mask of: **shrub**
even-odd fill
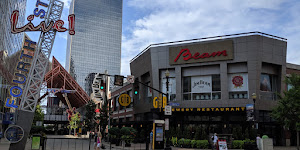
[[[173,146],[178,146],[177,139],[177,137],[172,137],[171,141]]]
[[[189,139],[184,139],[184,143],[183,146],[187,148],[189,148],[191,145],[191,140]]]
[[[198,140],[191,140],[191,146],[192,148],[196,148],[196,143],[197,145],[196,141]]]
[[[30,131],[30,135],[33,134],[40,133],[41,132],[45,132],[45,127],[43,126],[32,126]]]
[[[184,139],[183,138],[179,140],[178,141],[178,146],[181,147],[184,145]]]
[[[197,148],[206,149],[208,148],[209,144],[208,140],[197,140],[196,142],[196,146]]]
[[[110,135],[115,135],[117,139],[120,135],[120,129],[117,127],[113,127],[108,130],[108,131]]]
[[[244,146],[244,141],[242,140],[233,140],[233,149],[242,149]]]

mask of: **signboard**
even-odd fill
[[[17,143],[22,140],[22,139],[24,135],[24,131],[20,126],[15,125],[8,127],[6,130],[4,135],[7,140],[11,142],[9,143]]]
[[[169,130],[169,118],[165,118],[165,130]]]
[[[42,139],[38,136],[33,136],[32,138],[32,142],[31,149],[34,150],[39,150],[40,148],[40,139]]]
[[[114,81],[114,85],[121,86],[123,86],[123,82],[124,76],[117,75],[113,76],[115,77]]]
[[[178,103],[174,103],[170,102],[169,105],[172,106],[180,106],[180,104]]]
[[[247,121],[254,121],[254,105],[252,104],[247,104],[246,107]]]
[[[233,41],[231,40],[226,40],[226,41],[207,43],[201,44],[187,45],[175,47],[170,47],[169,50],[169,64],[171,65],[184,64],[191,63],[208,62],[213,61],[228,60],[233,59]]]
[[[164,108],[166,106],[167,102],[167,98],[166,97],[162,97],[162,94],[160,94],[159,97],[154,97],[153,102],[153,107],[156,108]]]
[[[125,107],[129,105],[131,103],[131,99],[129,95],[127,94],[121,94],[118,100],[120,105]]]
[[[241,74],[230,74],[228,77],[228,82],[229,88],[228,86],[229,91],[248,91],[248,74],[244,73],[239,73]]]
[[[227,146],[227,142],[225,140],[223,141],[224,140],[220,141],[222,140],[218,141],[219,149],[220,150],[228,150]]]
[[[134,76],[130,75],[127,76],[127,81],[131,83],[134,83]]]
[[[215,107],[213,108],[172,108],[172,112],[232,112],[236,111],[237,112],[242,111],[242,112],[246,110],[246,108],[244,107]]]
[[[194,76],[196,77],[191,77],[191,92],[194,93],[208,93],[212,92],[212,77],[210,76]]]
[[[32,41],[25,36],[25,40],[23,44],[22,51],[19,58],[18,62],[16,66],[15,72],[12,81],[12,85],[9,91],[10,95],[10,96],[6,98],[6,100],[5,107],[12,108],[18,108],[17,100],[16,99],[22,96],[23,92],[25,86],[19,86],[22,84],[26,84],[26,82],[28,79],[29,68],[31,67],[32,59],[34,56],[34,54],[36,46],[36,42]]]
[[[165,106],[165,110],[164,113],[165,111],[165,115],[172,115],[172,106]]]
[[[156,132],[155,130],[156,137],[155,135],[156,139],[155,141],[163,141],[163,127],[156,127]]]

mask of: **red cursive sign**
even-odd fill
[[[177,56],[174,61],[174,62],[178,62],[177,61],[181,55],[183,56],[183,60],[187,61],[188,60],[192,58],[197,59],[202,58],[206,58],[218,56],[224,55],[222,56],[227,56],[227,52],[226,50],[210,53],[212,54],[206,53],[204,53],[200,55],[200,53],[196,52],[193,56],[190,52],[189,49],[182,49]]]
[[[64,23],[62,20],[59,20],[55,22],[54,21],[50,21],[50,22],[47,26],[45,22],[46,21],[42,21],[38,26],[34,26],[31,22],[34,18],[34,15],[29,15],[27,18],[27,20],[30,22],[28,23],[22,27],[18,28],[16,27],[18,20],[19,12],[18,10],[14,10],[11,16],[10,22],[11,20],[11,32],[16,34],[17,33],[23,32],[26,31],[38,31],[47,32],[52,28],[59,32],[63,32],[67,31],[67,29],[63,27]],[[72,23],[69,25],[73,26],[71,27],[72,32],[69,32],[70,35],[74,35],[75,34],[74,27],[75,21],[75,17],[73,13],[72,15]]]

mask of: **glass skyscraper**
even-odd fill
[[[17,27],[20,27],[24,25],[25,20],[26,0],[0,0],[0,24],[1,22],[0,29],[0,51],[5,51],[5,53],[9,55],[9,56],[22,49],[21,48],[24,36],[24,32],[16,34],[12,34],[11,31],[11,26],[10,19],[11,15],[14,10],[18,10],[19,12],[19,17]]]
[[[70,14],[75,14],[75,35],[71,36],[69,34],[68,39],[66,57],[66,69],[76,80],[83,89],[85,89],[85,80],[89,75],[91,73],[104,73],[107,69],[109,74],[116,75],[120,75],[121,57],[121,47],[122,25],[122,10],[123,0],[72,0],[70,7]]]

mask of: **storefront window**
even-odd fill
[[[229,99],[248,99],[248,74],[246,73],[237,73],[235,74],[229,74],[228,77],[228,83],[229,95]]]
[[[207,100],[220,99],[221,97],[221,92],[220,75],[214,75],[210,76],[200,76],[184,77],[183,80],[183,100]]]

